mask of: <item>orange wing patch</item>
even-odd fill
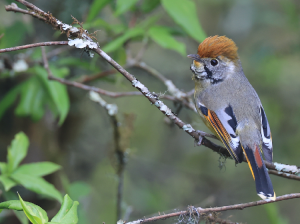
[[[215,112],[208,110],[207,116],[204,115],[205,117],[206,118],[217,133],[228,151],[232,157],[233,158],[238,162],[238,160],[237,156],[234,151],[230,148],[231,137],[222,124]]]

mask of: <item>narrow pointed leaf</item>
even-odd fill
[[[62,201],[62,197],[59,191],[56,190],[54,186],[46,181],[42,178],[40,177],[36,177],[29,175],[17,173],[13,173],[11,176],[12,179],[18,183],[22,185],[26,188],[39,194],[41,194],[51,198],[53,198],[59,201],[60,202]]]
[[[20,92],[21,85],[19,85],[17,86],[11,90],[1,99],[0,104],[0,120],[1,118],[5,112],[15,101],[19,92]]]
[[[0,162],[0,168],[1,174],[7,174],[6,169],[7,165],[8,164],[4,162]]]
[[[122,14],[129,10],[132,6],[138,2],[138,0],[117,0],[117,3],[115,15],[117,16]]]
[[[40,177],[50,174],[62,168],[61,167],[61,166],[51,162],[38,162],[36,163],[24,164],[17,168],[18,169],[14,171],[14,174],[24,174],[33,176]]]
[[[4,186],[6,192],[7,191],[9,190],[16,185],[18,184],[13,180],[7,176],[3,175],[0,175],[0,180]]]
[[[0,205],[4,207],[0,207],[1,211],[3,209],[7,209],[5,208],[10,207],[12,208],[7,208],[13,210],[14,213],[19,220],[21,224],[29,224],[29,220],[28,219],[23,211],[22,207],[19,200],[18,201],[18,196],[14,193],[16,192],[8,191],[4,191],[3,194],[3,196],[6,201],[0,204]],[[21,209],[14,209],[12,203],[13,205],[14,201],[18,203],[18,207]]]
[[[107,53],[114,51],[123,45],[128,39],[143,35],[144,34],[144,30],[141,28],[138,27],[131,29],[118,38],[112,41],[103,47],[103,51]]]
[[[151,27],[149,31],[149,36],[158,44],[162,47],[165,48],[177,51],[179,53],[182,55],[186,55],[185,45],[174,38],[166,27],[158,26],[153,26],[155,27]]]
[[[70,105],[68,96],[66,86],[61,84],[61,83],[50,81],[48,80],[47,75],[48,75],[44,68],[43,68],[39,66],[36,66],[31,69],[37,74],[37,75],[44,87],[48,93],[54,104],[55,108],[51,108],[52,110],[54,109],[58,112],[59,118],[59,124],[61,125],[65,119],[69,110]],[[62,77],[66,76],[69,72],[69,70],[65,68],[63,68],[59,69],[52,66],[50,68],[54,76],[58,77]],[[55,111],[51,111],[54,112],[55,115]]]
[[[196,8],[196,6],[194,2],[190,0],[161,0],[162,4],[164,8],[173,20],[179,25],[194,39],[200,42],[202,42],[206,37],[206,35],[201,26],[198,19]]]
[[[41,219],[43,218],[39,215],[41,215],[36,209],[29,206],[23,201],[20,195],[19,196],[19,200],[20,198],[21,205],[25,214],[30,221],[34,224],[43,224],[47,222],[48,220],[45,222],[46,221]],[[47,218],[47,215],[46,216]]]
[[[86,22],[91,22],[98,14],[105,5],[111,1],[109,0],[94,0],[90,8]]]
[[[24,158],[26,156],[29,144],[29,142],[27,136],[22,132],[21,132],[17,134],[12,142],[11,146],[8,148],[7,163],[7,173],[11,173],[12,172],[17,168],[19,164]]]

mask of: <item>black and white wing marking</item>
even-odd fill
[[[266,161],[271,162],[273,161],[273,153],[272,138],[270,129],[268,121],[265,113],[263,108],[261,106],[260,110],[261,122],[261,127],[262,143],[262,147],[263,151]]]
[[[241,146],[239,137],[236,133],[237,121],[232,109],[233,108],[229,105],[225,108],[215,111],[210,110],[203,105],[199,103],[198,102],[198,106],[201,112],[204,116],[206,119],[214,129],[218,135],[220,139],[226,147],[228,151],[233,158],[236,162],[241,163],[243,160],[243,150]]]

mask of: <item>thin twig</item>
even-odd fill
[[[159,80],[164,83],[169,80],[166,78],[159,72],[155,69],[149,66],[144,62],[139,62],[141,63],[135,63],[134,66],[142,69],[146,71],[155,77]]]
[[[38,14],[32,11],[26,10],[20,8],[14,3],[13,3],[10,5],[5,6],[6,11],[10,11],[17,12],[25,14],[28,14],[37,18],[43,21],[46,21],[46,19]]]
[[[22,4],[28,8],[34,11],[38,12],[43,15],[49,15],[46,13],[42,10],[37,7],[31,3],[28,2],[24,0],[15,0],[18,2]]]
[[[245,203],[226,206],[210,208],[205,208],[205,209],[198,207],[200,208],[195,208],[194,214],[195,214],[199,213],[200,215],[208,213],[225,211],[232,210],[242,210],[249,207],[257,206],[281,201],[286,200],[297,198],[300,198],[300,193],[296,193],[292,194],[289,194],[277,197],[276,201],[268,200],[263,200],[252,202]],[[138,224],[157,221],[175,217],[182,216],[190,215],[191,213],[191,209],[186,209],[188,210],[161,215],[149,218],[136,220],[136,221],[128,222],[125,224]]]
[[[272,170],[271,171],[269,168],[268,173],[271,174],[285,178],[289,179],[296,180],[300,181],[300,176],[295,175],[293,174],[289,174],[278,171]]]
[[[50,42],[44,42],[32,44],[25,45],[13,47],[10,48],[0,49],[0,53],[15,51],[31,48],[36,47],[45,46],[62,45],[68,45],[68,41],[52,41]]]
[[[124,155],[125,150],[121,145],[121,137],[122,131],[121,133],[120,127],[117,116],[117,105],[113,104],[109,104],[104,100],[102,99],[100,95],[94,92],[90,92],[90,98],[91,100],[96,102],[106,109],[106,111],[109,117],[113,127],[113,135],[115,147],[114,148],[114,153],[117,157],[117,173],[118,177],[117,198],[117,204],[116,208],[117,218],[118,221],[121,217],[121,208],[122,202],[123,188],[123,184],[125,165],[125,153]]]

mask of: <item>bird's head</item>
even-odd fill
[[[205,83],[209,85],[217,84],[223,81],[236,71],[236,68],[240,66],[237,51],[237,47],[234,42],[230,39],[224,36],[213,36],[207,38],[199,45],[197,54],[193,54],[186,56],[194,60],[190,68],[195,76],[193,78],[197,84],[197,82]]]

